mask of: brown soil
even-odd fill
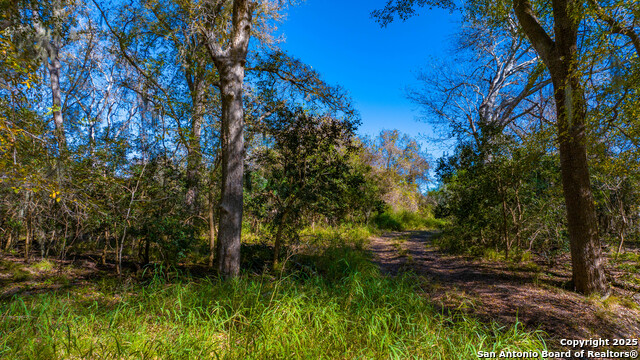
[[[436,249],[430,241],[435,232],[421,231],[388,233],[371,239],[370,248],[383,273],[393,277],[408,272],[413,272],[424,280],[425,295],[445,310],[462,312],[474,315],[485,321],[494,321],[508,325],[519,323],[530,330],[542,330],[548,335],[543,337],[552,348],[558,348],[560,339],[589,339],[640,338],[640,307],[635,302],[638,297],[634,292],[614,287],[610,298],[604,301],[598,298],[588,298],[562,287],[569,283],[571,276],[568,258],[553,267],[539,265],[534,263],[520,264],[481,260],[446,254]]]

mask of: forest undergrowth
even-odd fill
[[[383,276],[371,260],[371,255],[366,248],[366,239],[371,230],[366,228],[324,229],[306,231],[307,236],[318,235],[314,246],[296,248],[279,270],[255,270],[272,258],[251,246],[243,248],[245,262],[251,262],[241,277],[227,282],[184,267],[181,271],[148,267],[136,276],[125,278],[113,277],[86,261],[74,266],[46,260],[28,265],[5,260],[0,265],[9,278],[3,279],[3,297],[0,301],[0,357],[12,359],[54,359],[161,358],[165,359],[234,358],[386,358],[475,359],[478,351],[522,350],[545,350],[542,332],[525,331],[518,324],[508,327],[480,321],[469,315],[445,311],[425,297],[414,274],[408,273],[398,277]],[[19,290],[6,289],[4,284],[30,283]],[[342,236],[342,245],[332,240]]]

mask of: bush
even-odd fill
[[[425,216],[416,212],[402,211],[398,212],[386,211],[386,212],[379,214],[373,218],[373,224],[378,228],[384,230],[398,231],[409,230],[422,230],[440,228],[445,225],[445,221],[441,219],[435,219],[430,216]]]
[[[372,220],[375,226],[380,229],[385,230],[400,231],[404,230],[403,225],[397,215],[393,213],[389,212],[385,212],[375,216]]]

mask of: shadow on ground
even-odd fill
[[[577,293],[561,288],[570,281],[571,274],[565,267],[547,268],[536,271],[495,261],[477,260],[466,257],[449,255],[437,250],[430,241],[435,232],[423,231],[393,232],[371,239],[370,248],[382,272],[392,276],[407,272],[414,272],[425,280],[425,292],[436,303],[446,309],[473,314],[485,320],[492,320],[511,325],[518,322],[530,329],[541,329],[551,336],[551,344],[563,338],[600,338],[604,339],[623,338],[638,338],[640,334],[640,312],[621,305],[614,301],[602,302],[596,299],[588,299]],[[631,298],[632,294],[615,287],[613,293],[616,298]]]

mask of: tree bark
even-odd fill
[[[67,150],[67,146],[64,128],[64,122],[62,114],[62,93],[60,85],[60,72],[61,66],[59,56],[59,52],[61,45],[61,41],[59,37],[44,27],[38,12],[32,10],[31,14],[34,20],[34,26],[39,37],[43,39],[42,43],[47,59],[45,59],[46,64],[50,79],[50,88],[52,95],[52,112],[54,123],[54,131],[57,142],[59,155],[65,155]],[[55,11],[59,10],[60,3],[54,5]]]
[[[498,179],[499,187],[499,191],[501,199],[502,207],[502,221],[505,250],[505,259],[508,260],[509,258],[509,254],[511,246],[511,241],[509,237],[509,233],[507,215],[506,189],[502,185],[501,181]]]
[[[209,267],[213,268],[215,259],[216,244],[215,215],[214,203],[213,194],[210,194],[209,201],[209,249],[210,251],[208,263]]]
[[[585,294],[598,293],[604,294],[608,291],[598,235],[596,213],[591,189],[585,140],[585,126],[586,108],[584,91],[580,83],[580,76],[576,68],[578,60],[577,51],[577,38],[582,6],[580,2],[573,0],[552,0],[553,10],[555,41],[548,35],[537,19],[528,0],[514,0],[514,9],[522,28],[549,70],[553,85],[557,116],[557,126],[561,167],[562,182],[567,213],[568,227],[571,251],[573,281],[577,291]]]
[[[8,252],[11,247],[12,243],[13,230],[9,228],[8,233],[9,231],[7,240],[4,248],[6,253],[7,252]]]
[[[244,141],[243,134],[244,122],[242,90],[244,78],[244,73],[249,41],[251,33],[252,15],[256,3],[246,0],[233,0],[233,8],[231,34],[226,50],[222,48],[217,38],[215,28],[204,33],[207,48],[220,76],[220,88],[222,108],[221,134],[222,142],[222,170],[220,215],[218,233],[218,268],[220,275],[227,278],[238,277],[240,270],[240,253],[243,201]]]
[[[567,211],[568,227],[570,242],[574,285],[579,292],[589,294],[596,292],[603,294],[607,292],[607,288],[601,251],[600,240],[598,234],[595,207],[591,189],[585,141],[584,110],[584,93],[579,83],[573,79],[566,79],[563,85],[554,83],[557,117],[557,125],[559,137],[562,183]]]
[[[61,155],[65,154],[67,150],[66,138],[64,128],[64,122],[62,114],[62,99],[60,83],[60,70],[61,66],[59,58],[59,53],[57,44],[50,44],[47,50],[47,52],[49,59],[47,63],[47,67],[49,71],[51,92],[52,92],[52,111],[54,122],[55,135],[58,143],[58,150]]]
[[[101,263],[104,267],[106,264],[107,255],[109,240],[109,231],[107,230],[105,230],[104,239],[104,246],[101,258]]]
[[[116,248],[115,252],[116,262],[116,274],[120,276],[121,275],[121,255],[120,257],[121,251],[120,252],[121,247],[120,244],[119,237],[116,237]]]
[[[188,140],[187,171],[187,188],[186,201],[187,207],[192,214],[196,214],[200,210],[198,202],[200,183],[201,158],[202,158],[200,145],[203,119],[204,115],[204,80],[197,78],[191,81],[192,77],[188,73],[187,77],[189,81],[192,103],[192,109],[191,132]]]
[[[218,236],[219,247],[218,262],[220,274],[226,277],[235,277],[239,275],[240,267],[240,250],[243,204],[244,141],[243,134],[244,121],[243,116],[242,86],[244,75],[244,63],[237,62],[232,64],[224,63],[218,65],[220,76],[222,99],[222,170],[220,216]]]
[[[29,218],[28,218],[26,222],[25,231],[25,240],[24,261],[29,263],[30,255],[31,237],[32,235],[31,222]]]
[[[280,255],[281,250],[282,236],[286,219],[289,210],[284,210],[280,219],[277,230],[274,245],[274,255],[273,264],[274,268],[278,263]]]

